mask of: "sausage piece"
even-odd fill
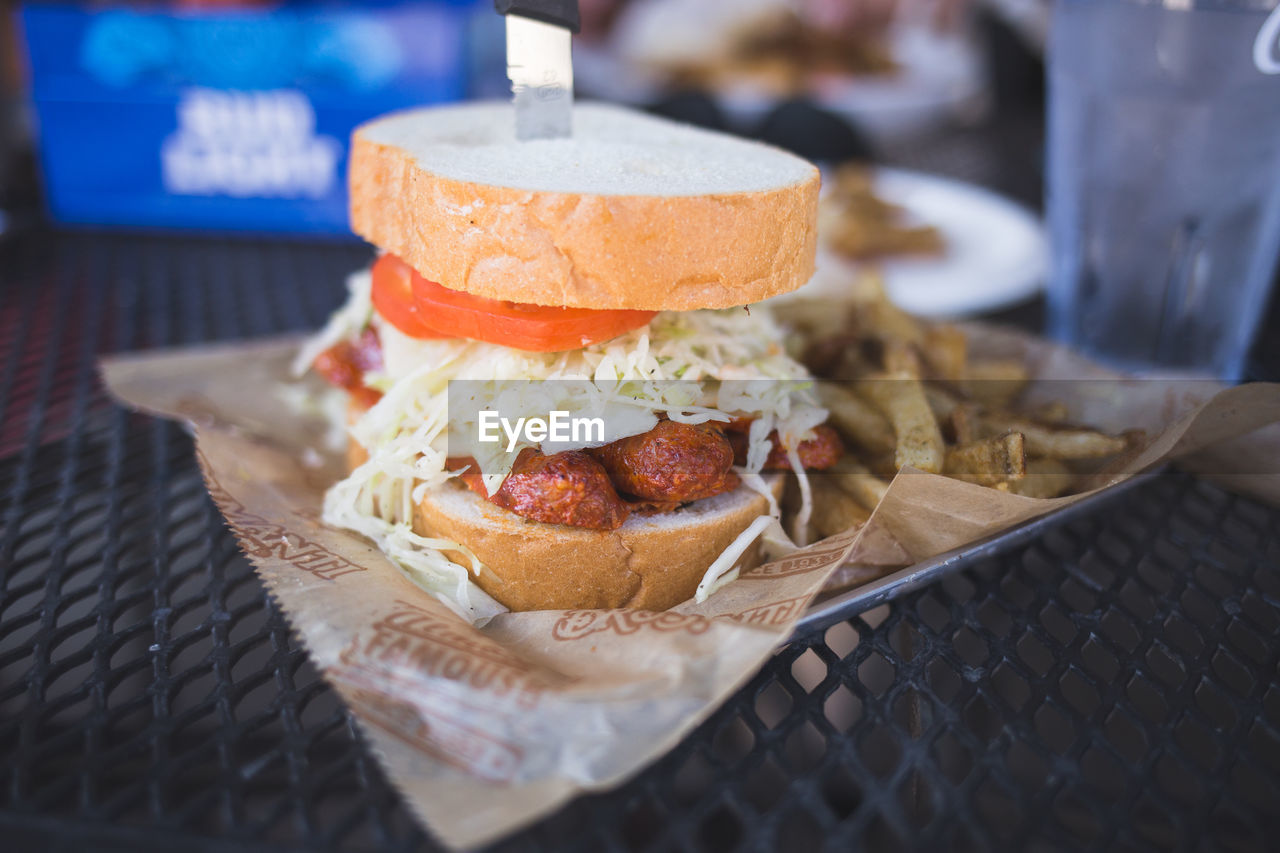
[[[843,454],[843,445],[836,431],[827,424],[815,426],[813,437],[802,442],[797,449],[802,467],[807,470],[824,470],[833,466]],[[780,441],[778,434],[775,430],[769,437],[773,445],[764,466],[764,470],[791,470],[790,460]],[[745,464],[748,446],[748,437],[745,431],[730,430],[727,435],[733,447],[737,464]]]
[[[343,341],[318,354],[312,365],[314,371],[331,384],[348,391],[367,409],[381,398],[381,393],[364,385],[363,376],[365,372],[382,369],[383,363],[380,341],[373,327],[367,327],[355,341]]]
[[[448,460],[448,467],[454,471],[471,463],[472,469],[461,474],[460,478],[474,491],[502,508],[534,521],[611,531],[622,525],[629,513],[628,506],[619,496],[602,465],[583,451],[567,451],[548,456],[532,448],[525,448],[518,457],[510,473],[494,495],[487,495],[481,476],[470,459],[456,458]]]
[[[619,491],[647,501],[682,502],[707,498],[737,487],[738,479],[732,472],[733,448],[720,429],[709,425],[691,425],[663,419],[650,432],[621,439],[590,451],[602,464]]]

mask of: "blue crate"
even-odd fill
[[[52,218],[63,223],[331,234],[347,234],[346,153],[354,126],[389,110],[461,99],[468,86],[468,28],[477,8],[475,0],[365,4],[357,8],[305,4],[217,12],[191,12],[28,5],[22,11],[46,196]]]

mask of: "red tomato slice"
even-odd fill
[[[613,338],[646,324],[658,312],[625,310],[600,310],[541,306],[489,299],[449,289],[427,280],[398,258],[387,253],[376,262],[373,269],[374,303],[385,318],[403,332],[416,337],[462,337],[534,352],[552,352],[576,349]],[[403,300],[407,284],[412,296],[412,310],[406,310],[403,304],[390,308],[395,316],[384,310],[377,297],[380,292],[386,302]]]
[[[412,269],[391,255],[384,255],[373,265],[372,274],[371,301],[380,315],[399,331],[411,337],[420,338],[440,338],[449,336],[436,333],[422,321],[419,310],[413,296],[411,273]]]

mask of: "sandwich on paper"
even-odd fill
[[[806,370],[783,347],[783,331],[760,302],[805,284],[813,271],[819,177],[812,164],[774,148],[608,106],[579,106],[571,138],[518,141],[508,104],[481,103],[396,113],[360,127],[353,138],[350,169],[352,229],[383,251],[371,270],[352,276],[349,301],[302,351],[297,368],[315,370],[346,394],[350,472],[326,494],[324,520],[372,539],[410,578],[466,617],[480,622],[504,610],[629,607],[659,610],[707,596],[767,554],[785,554],[802,537],[810,505],[809,472],[832,466],[843,452]],[[787,477],[797,480],[800,508],[790,537],[784,532],[780,498]]]

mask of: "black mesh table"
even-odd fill
[[[579,800],[496,850],[685,850],[1189,848],[1252,850],[1275,848],[1280,816],[1280,513],[1177,473],[1161,476],[998,556],[966,564],[942,582],[794,641],[678,748],[617,791]],[[341,299],[343,274],[369,258],[360,246],[37,233],[0,245],[0,804],[0,848],[8,850],[373,851],[434,849],[362,745],[344,708],[308,663],[203,489],[188,436],[178,426],[125,412],[108,401],[94,373],[96,354],[315,328]]]

